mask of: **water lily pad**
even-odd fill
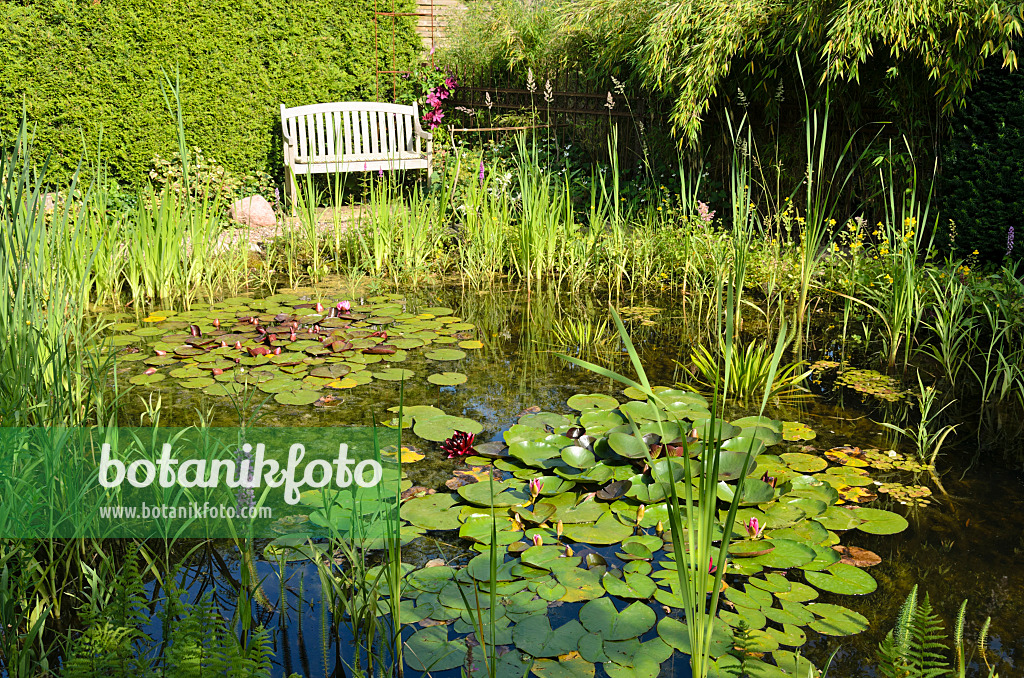
[[[539,678],[592,678],[595,674],[595,665],[579,656],[570,656],[569,658],[547,659],[543,658],[535,660],[529,670]],[[521,678],[521,674],[526,669],[518,669],[516,678]]]
[[[906,529],[908,524],[905,518],[899,514],[884,510],[862,507],[857,507],[851,510],[857,518],[866,521],[856,526],[857,529],[870,534],[887,535],[898,533]]]
[[[149,385],[157,383],[164,380],[167,376],[165,374],[157,372],[152,374],[141,374],[133,376],[129,380],[130,383],[136,385]]]
[[[770,553],[755,557],[752,561],[767,567],[782,569],[796,568],[815,559],[815,551],[809,546],[801,542],[785,539],[770,539],[771,545],[775,547]]]
[[[188,389],[199,389],[208,387],[216,383],[214,379],[206,377],[196,377],[198,378],[185,379],[178,382],[181,387]]]
[[[441,671],[455,668],[465,663],[467,648],[463,640],[453,641],[448,640],[448,627],[443,625],[427,627],[416,632],[405,642],[403,657],[412,669],[416,671]]]
[[[655,626],[656,615],[648,604],[637,601],[620,612],[608,597],[587,602],[580,611],[579,618],[584,627],[591,633],[599,635],[606,641],[625,640],[639,637]]]
[[[809,427],[799,422],[783,422],[782,427],[782,431],[783,439],[790,442],[801,441],[807,441],[812,440],[816,437],[816,433]]]
[[[543,462],[560,456],[560,452],[559,447],[545,440],[528,440],[526,441],[518,441],[510,443],[508,449],[509,455],[513,456],[529,466],[540,468],[543,466]]]
[[[863,595],[873,592],[877,587],[877,583],[871,575],[863,570],[852,565],[837,563],[822,571],[806,571],[805,576],[809,584],[826,591],[847,595]]]
[[[529,499],[529,495],[525,490],[525,484],[517,481],[506,481],[504,482],[484,483],[475,483],[459,487],[457,491],[462,498],[472,504],[485,507],[507,507],[525,504]]]
[[[645,600],[650,598],[658,588],[653,580],[644,575],[627,572],[623,574],[621,579],[614,576],[607,571],[602,578],[602,583],[608,593],[620,598]]]
[[[828,464],[826,460],[818,456],[802,453],[786,453],[780,455],[780,459],[790,468],[798,472],[806,474],[820,471],[826,468]]]
[[[624,457],[635,459],[639,459],[643,458],[649,454],[649,449],[647,443],[634,435],[616,431],[609,434],[608,439],[608,443],[612,450]]]
[[[458,346],[463,349],[472,350],[481,349],[484,345],[482,341],[476,340],[463,340],[458,343]]]
[[[288,391],[280,392],[275,395],[275,401],[284,405],[306,405],[311,404],[320,398],[320,394],[314,391],[306,390],[298,390],[294,391]]]
[[[604,411],[612,410],[619,407],[619,403],[614,397],[604,394],[594,394],[577,394],[570,397],[567,402],[569,407],[581,412]]]
[[[795,647],[803,646],[807,639],[806,633],[798,626],[790,624],[784,624],[782,629],[769,627],[766,631],[782,646]],[[777,653],[773,656],[778,661]]]
[[[809,624],[810,628],[825,635],[840,636],[854,635],[867,629],[868,623],[867,619],[858,613],[841,606],[821,603],[809,603],[806,608],[819,618]]]
[[[564,524],[564,536],[576,542],[598,545],[609,545],[617,543],[630,536],[633,531],[632,527],[622,524],[610,511],[593,523]]]
[[[437,349],[435,350],[424,353],[424,357],[431,360],[438,361],[452,361],[459,360],[467,356],[464,351],[456,349]]]
[[[422,528],[432,530],[450,530],[459,528],[459,511],[462,507],[457,504],[452,494],[440,493],[411,499],[402,505],[400,513],[402,518]]]
[[[578,620],[573,620],[553,630],[546,614],[533,614],[518,622],[513,629],[513,641],[518,649],[533,657],[557,657],[576,651],[580,640],[587,632]]]
[[[415,377],[415,373],[411,370],[400,368],[389,368],[372,373],[373,378],[388,381],[407,381]]]
[[[456,430],[474,434],[479,434],[483,429],[482,425],[477,422],[467,418],[448,415],[443,415],[426,419],[416,417],[412,433],[423,439],[437,442],[441,442],[451,437]]]
[[[659,637],[668,645],[685,654],[692,654],[687,625],[671,617],[664,617],[658,623],[657,629]],[[710,643],[710,657],[717,658],[727,654],[734,644],[732,629],[724,622],[716,618],[712,625],[712,635]]]
[[[428,382],[441,386],[454,386],[467,382],[467,376],[464,374],[456,372],[444,372],[437,374],[432,374],[427,377]]]

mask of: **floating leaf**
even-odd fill
[[[561,657],[557,659],[536,659],[529,670],[539,678],[592,678],[595,674],[595,664],[578,656],[565,659]],[[517,668],[515,678],[522,678],[523,668]]]
[[[467,376],[464,374],[456,372],[444,372],[439,374],[432,374],[427,377],[428,382],[441,386],[454,386],[467,382]]]
[[[609,545],[617,543],[631,535],[633,531],[632,527],[623,524],[610,513],[606,513],[594,523],[568,524],[564,525],[564,536],[576,542],[598,545]]]
[[[439,493],[409,500],[402,505],[400,512],[402,518],[422,528],[432,530],[446,530],[459,529],[459,512],[463,506],[457,505],[453,495],[445,493]]]
[[[901,515],[885,510],[862,507],[857,507],[852,510],[856,517],[866,522],[856,525],[857,529],[870,534],[881,535],[888,535],[901,532],[909,526],[906,519]]]
[[[578,620],[573,620],[563,625],[556,630],[552,629],[547,614],[536,614],[519,621],[513,629],[513,641],[518,649],[533,657],[557,657],[577,650],[579,640],[587,633]]]
[[[425,419],[415,418],[413,433],[423,439],[437,442],[441,442],[451,437],[456,430],[474,434],[479,434],[483,429],[482,425],[477,422],[467,418],[445,415]]]
[[[640,574],[625,572],[620,580],[607,571],[602,578],[602,584],[609,593],[620,598],[645,600],[651,597],[657,589],[656,583],[648,577]]]
[[[588,632],[600,635],[604,640],[623,640],[637,638],[652,628],[656,621],[656,615],[649,605],[641,602],[636,602],[619,612],[609,598],[601,598],[586,603],[580,611],[579,616],[580,621]]]
[[[311,404],[320,398],[320,394],[314,391],[304,390],[295,390],[297,391],[281,392],[276,394],[274,398],[276,402],[286,405],[306,405]]]
[[[866,618],[858,613],[841,606],[821,603],[809,603],[806,608],[820,618],[810,623],[810,628],[825,635],[840,636],[854,635],[863,631],[867,628],[868,622]]]
[[[816,433],[810,428],[804,424],[797,422],[783,422],[782,427],[782,431],[783,439],[790,442],[801,441],[808,441],[816,438]]]
[[[786,453],[780,455],[780,459],[789,467],[796,471],[804,474],[817,472],[825,469],[828,465],[826,460],[816,456],[803,453]]]
[[[463,351],[455,349],[438,349],[424,353],[424,357],[428,359],[436,361],[452,361],[459,360],[466,357],[466,353]]]
[[[808,583],[822,590],[847,595],[863,595],[873,592],[877,587],[877,583],[871,575],[855,566],[843,563],[836,563],[824,571],[806,571],[805,576]]]
[[[463,641],[448,641],[448,627],[443,625],[425,628],[416,632],[406,641],[403,655],[405,660],[413,670],[425,672],[430,671],[434,672],[447,670],[461,666],[465,662],[467,647]]]

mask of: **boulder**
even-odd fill
[[[233,220],[247,226],[264,228],[277,226],[277,219],[273,209],[266,199],[259,195],[256,195],[240,199],[232,204],[229,209],[229,216]]]

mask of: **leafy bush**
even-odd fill
[[[375,98],[377,69],[406,69],[422,46],[408,17],[395,20],[395,63],[391,59],[391,19],[380,22],[380,53],[375,49],[374,0],[168,0],[157,3],[146,0],[109,2],[26,0],[0,3],[0,138],[11,139],[20,122],[23,106],[35,131],[35,146],[41,157],[51,153],[51,178],[65,181],[83,156],[96,157],[97,149],[118,179],[137,186],[144,183],[155,155],[167,157],[176,149],[176,120],[168,111],[162,88],[165,72],[172,78],[180,71],[183,119],[190,143],[199,146],[233,172],[281,172],[279,106]],[[393,4],[398,11],[413,7],[411,0],[394,0]],[[391,95],[381,82],[380,98]]]
[[[968,98],[967,105],[953,120],[942,164],[941,189],[941,217],[954,220],[956,235],[946,234],[947,243],[952,245],[957,253],[964,254],[977,249],[983,258],[999,262],[1007,253],[1008,230],[1015,226],[1017,242],[1010,254],[1011,259],[1020,259],[1024,250],[1024,171],[1024,75],[993,68],[986,71]]]

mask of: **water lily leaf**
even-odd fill
[[[476,483],[459,487],[457,491],[464,500],[477,506],[490,507],[506,507],[524,505],[531,499],[529,493],[525,491],[526,483],[514,481],[493,482],[493,499],[491,495],[492,490],[491,483]]]
[[[214,379],[206,377],[197,377],[199,378],[185,379],[178,382],[180,386],[187,389],[196,389],[205,388],[216,383]]]
[[[747,474],[752,474],[757,467],[757,463],[751,456],[744,452],[740,452],[725,450],[718,452],[719,463],[718,480],[731,480],[738,479],[743,473],[745,463],[746,464]],[[711,462],[707,459],[703,460],[705,469],[710,470]]]
[[[612,432],[608,437],[608,443],[613,450],[624,457],[635,459],[644,458],[648,453],[648,445],[641,439],[634,436],[634,435],[621,432]]]
[[[415,417],[413,429],[413,433],[422,439],[438,442],[446,440],[454,434],[456,430],[474,434],[479,434],[483,429],[482,425],[477,422],[467,418],[448,415],[442,415],[426,419]]]
[[[832,549],[838,553],[841,558],[840,562],[858,567],[871,567],[881,563],[881,557],[871,551],[855,546],[833,546]]]
[[[464,570],[467,575],[478,582],[490,582],[491,576],[490,570],[492,561],[490,553],[483,553],[471,559]],[[500,551],[497,555],[497,565],[494,580],[498,582],[509,582],[517,579],[510,571],[519,563],[515,560],[506,559]]]
[[[801,602],[807,602],[816,599],[819,593],[809,586],[800,582],[792,581],[790,591],[776,593],[775,595],[780,601]]]
[[[884,510],[862,507],[857,507],[851,510],[857,517],[865,522],[855,526],[860,530],[869,534],[888,535],[901,532],[907,528],[908,524],[905,518],[899,514]]]
[[[806,642],[807,638],[806,633],[798,626],[790,624],[784,624],[782,629],[770,627],[766,630],[781,646],[796,647],[802,646]],[[778,661],[777,653],[772,656]]]
[[[519,621],[513,629],[513,641],[518,649],[533,657],[556,657],[576,651],[580,639],[587,633],[578,620],[573,620],[553,630],[546,614],[535,614]]]
[[[625,572],[622,579],[617,578],[607,571],[602,578],[602,583],[608,593],[621,598],[647,600],[656,592],[657,587],[653,580],[646,576],[641,574]]]
[[[455,386],[466,382],[468,378],[465,374],[454,372],[445,372],[437,374],[432,374],[427,377],[428,382],[441,386]]]
[[[605,590],[601,584],[600,575],[596,570],[587,570],[576,567],[557,567],[552,570],[558,582],[565,586],[568,592],[560,599],[565,602],[579,602],[596,599],[605,595]],[[559,566],[563,561],[556,561]],[[563,559],[568,563],[568,559]]]
[[[534,661],[530,670],[539,678],[592,678],[595,674],[595,665],[579,656],[566,659],[561,658],[555,659],[538,659]],[[516,678],[521,678],[522,670],[520,673]]]
[[[468,516],[462,515],[463,524],[459,529],[459,537],[484,545],[490,545],[492,538],[492,517],[488,514],[473,514]],[[497,537],[497,545],[504,546],[520,541],[522,533],[515,530],[511,518],[495,515],[494,530]]]
[[[821,618],[809,623],[810,628],[825,635],[840,636],[854,635],[867,629],[868,623],[867,619],[858,613],[841,606],[821,603],[809,603],[806,607],[810,612]]]
[[[596,502],[593,498],[586,498],[578,504],[574,504],[575,496],[569,492],[554,498],[549,501],[559,508],[553,519],[562,521],[566,524],[579,523],[592,523],[605,516],[610,515],[608,505]]]
[[[727,450],[741,452],[747,452],[755,457],[762,453],[765,449],[765,443],[758,438],[748,436],[738,435],[725,441],[722,445],[722,450]]]
[[[602,598],[586,603],[580,611],[579,619],[588,632],[599,635],[605,640],[625,640],[639,637],[655,626],[656,615],[649,605],[639,601],[632,604],[620,612],[616,610],[615,606],[609,598]]]
[[[567,464],[577,469],[586,470],[594,466],[597,462],[595,455],[591,450],[576,445],[563,448],[560,453],[561,459]]]
[[[783,439],[790,442],[814,440],[816,433],[809,427],[804,424],[797,422],[783,422],[782,427],[782,431]]]
[[[396,381],[409,380],[415,377],[415,373],[411,370],[400,368],[390,368],[372,373],[373,378],[388,381]]]
[[[846,530],[853,529],[865,521],[856,515],[853,510],[843,508],[836,506],[829,506],[822,515],[816,516],[815,520],[829,530]]]
[[[594,394],[577,394],[570,397],[567,402],[569,407],[581,412],[604,411],[613,410],[619,406],[619,402],[614,397],[604,394]]]
[[[775,546],[768,540],[745,540],[731,543],[728,550],[730,555],[739,558],[743,558],[754,557],[767,554],[774,550]]]
[[[580,417],[580,423],[590,435],[601,435],[611,429],[624,424],[625,420],[617,411],[590,411],[583,413]]]
[[[405,642],[404,653],[404,659],[414,671],[430,672],[442,671],[458,667],[465,663],[467,648],[463,640],[453,641],[448,640],[448,627],[443,625],[427,627],[416,632]]]
[[[661,414],[660,409],[652,403],[633,400],[621,405],[620,411],[636,422],[660,419],[664,418]]]
[[[815,552],[809,545],[787,539],[768,539],[774,548],[770,553],[755,557],[751,560],[766,567],[781,569],[787,569],[797,567],[810,562],[815,559]]]
[[[836,563],[824,571],[805,571],[805,576],[808,583],[822,590],[847,595],[863,595],[873,592],[877,587],[877,583],[871,575],[863,570],[852,565],[841,563]]]
[[[550,570],[551,564],[561,558],[565,555],[564,547],[553,545],[544,545],[538,546],[534,545],[525,550],[520,556],[520,559],[523,563],[539,569]]]
[[[406,582],[412,587],[417,590],[436,594],[442,590],[446,584],[455,577],[456,572],[454,568],[442,565],[437,567],[427,567],[414,570],[407,575]]]
[[[730,422],[735,426],[743,428],[764,428],[780,434],[782,430],[782,423],[781,421],[762,416],[749,416]]]
[[[697,430],[697,435],[701,441],[718,440],[724,440],[737,436],[741,430],[740,428],[720,419],[700,419],[693,422],[693,428]]]
[[[739,437],[753,437],[759,440],[766,446],[771,446],[782,442],[782,433],[764,426],[751,426],[742,428]],[[737,422],[731,422],[735,425],[738,425]]]
[[[311,404],[320,398],[320,394],[314,391],[306,390],[291,391],[276,393],[275,398],[276,402],[286,405],[306,405]]]
[[[544,440],[531,440],[527,441],[518,441],[510,443],[508,449],[509,455],[518,459],[528,466],[539,468],[543,467],[543,462],[560,456],[560,448],[553,444]]]
[[[478,340],[466,340],[458,342],[459,348],[470,350],[475,350],[483,348],[484,343]]]
[[[767,619],[763,613],[755,608],[737,606],[734,612],[723,610],[719,612],[719,618],[734,628],[738,627],[742,624],[752,630],[759,630],[764,628],[767,624]],[[771,649],[777,649],[778,645],[774,643],[774,647],[767,650],[758,649],[752,651],[771,651]]]
[[[401,518],[425,529],[432,530],[448,530],[459,529],[459,511],[462,507],[457,505],[454,496],[445,492],[411,499],[402,505],[400,511]]]
[[[798,472],[806,474],[820,471],[826,468],[828,464],[826,460],[818,456],[802,453],[785,453],[780,455],[780,459],[790,468]]]
[[[466,357],[465,351],[454,349],[438,349],[424,353],[424,357],[431,360],[438,361],[453,361],[460,360]]]
[[[129,380],[130,383],[136,385],[150,385],[162,381],[167,378],[165,374],[157,372],[152,374],[141,374],[133,376]]]
[[[815,544],[807,544],[816,551],[815,559],[808,563],[799,567],[804,570],[817,571],[825,570],[833,564],[839,561],[840,557],[838,553],[827,546]]]
[[[334,364],[318,366],[309,371],[310,376],[331,379],[336,379],[341,378],[349,374],[352,370],[351,366],[341,363],[334,363]]]
[[[633,528],[623,524],[610,512],[604,515],[594,523],[568,524],[564,526],[564,536],[576,542],[598,545],[611,545],[621,541],[632,534]]]
[[[236,394],[240,392],[243,386],[233,382],[229,383],[217,383],[203,389],[203,392],[208,395],[215,396],[222,396],[232,394]]]
[[[829,537],[828,531],[818,522],[804,520],[790,527],[774,530],[770,533],[771,539],[788,539],[808,544],[817,544],[825,542]]]
[[[689,637],[689,632],[686,624],[670,617],[664,617],[658,623],[657,629],[659,637],[669,646],[687,655],[692,653]],[[724,622],[716,618],[712,625],[712,635],[710,643],[710,656],[714,658],[723,657],[734,645],[732,629]]]
[[[777,650],[771,654],[778,667],[784,672],[787,677],[800,678],[820,678],[821,672],[809,660],[802,656],[789,651]]]

